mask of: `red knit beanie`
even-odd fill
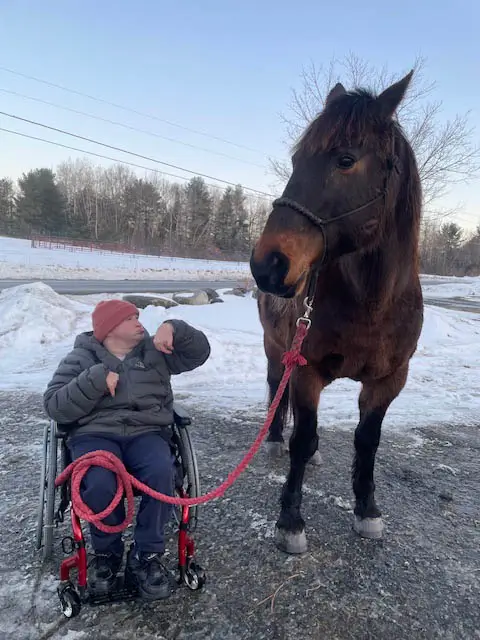
[[[96,306],[92,314],[92,320],[94,336],[99,342],[103,342],[109,333],[130,316],[139,314],[137,307],[132,303],[122,300],[109,300],[99,302]]]

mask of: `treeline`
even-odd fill
[[[47,168],[36,169],[22,175],[16,184],[8,178],[0,179],[0,234],[25,237],[35,234],[53,235],[99,242],[122,243],[134,249],[146,250],[156,254],[245,260],[249,258],[251,248],[263,227],[271,205],[267,200],[246,195],[240,185],[223,189],[208,186],[201,177],[194,177],[186,184],[171,182],[154,173],[141,178],[125,165],[117,164],[107,168],[96,166],[85,160],[60,163],[55,173]],[[421,272],[444,275],[480,275],[480,225],[473,234],[468,233],[457,224],[424,222],[421,237]]]
[[[473,233],[468,233],[457,224],[452,222],[441,224],[424,222],[421,239],[421,268],[423,273],[462,276],[466,275],[473,276],[480,276],[480,224]]]
[[[266,199],[245,195],[242,186],[219,188],[208,186],[201,177],[194,177],[186,184],[171,182],[154,173],[141,178],[127,166],[119,164],[107,168],[96,166],[85,160],[61,163],[55,172],[47,168],[38,168],[22,175],[16,184],[9,178],[0,179],[0,233],[27,238],[31,234],[54,235],[100,242],[118,242],[134,248],[153,249],[158,252],[195,257],[223,257],[233,259],[247,259],[252,245],[263,226],[268,212]]]

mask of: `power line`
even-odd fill
[[[159,139],[165,140],[191,148],[196,149],[219,156],[227,158],[263,169],[265,169],[265,166],[251,161],[226,154],[222,152],[209,149],[170,137],[162,135],[152,131],[137,127],[132,126],[127,124],[83,111],[75,109],[36,97],[6,89],[0,88],[1,92],[18,97],[29,100],[49,106],[106,123],[123,128],[127,130],[139,132]]]
[[[195,176],[200,176],[209,180],[214,180],[230,186],[236,187],[236,183],[198,172],[176,165],[147,156],[112,145],[95,140],[91,138],[74,133],[35,121],[2,111],[0,111],[0,115],[2,115],[13,119],[37,126],[65,135],[104,147],[116,151],[162,165],[191,174]],[[270,194],[250,187],[243,187],[243,188],[256,194],[269,197],[274,197]]]
[[[84,97],[89,99],[139,116],[144,117],[158,121],[168,125],[174,127],[212,139],[226,144],[265,155],[262,151],[242,144],[233,142],[227,139],[188,127],[159,117],[152,114],[147,113],[116,103],[58,84],[26,74],[10,69],[6,67],[0,66],[0,70],[11,74],[17,76],[30,80],[76,95]]]
[[[157,174],[187,181],[186,177],[138,164],[91,151],[89,151],[43,138],[1,127],[0,126],[0,131],[4,132],[25,138],[41,142],[62,148],[82,153],[102,159],[105,159],[113,162],[130,166],[152,172]],[[205,183],[209,186],[216,189],[225,190],[225,188],[211,183]],[[269,200],[274,197],[268,194],[258,196]],[[247,187],[243,187],[244,190],[251,190]]]

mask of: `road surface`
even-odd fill
[[[80,295],[111,293],[164,293],[196,290],[205,288],[220,289],[234,286],[239,281],[231,280],[207,281],[200,280],[194,281],[169,280],[163,281],[137,280],[52,280],[46,279],[42,281],[51,287],[59,294]],[[429,296],[424,298],[425,304],[471,312],[480,313],[480,302],[475,300],[462,298],[438,298]],[[0,280],[0,290],[37,281],[39,280],[6,279],[8,280]],[[423,282],[428,285],[443,284],[446,280],[436,280],[428,279]]]
[[[69,280],[63,279],[55,280],[45,279],[39,280],[8,279],[0,281],[0,290],[24,284],[42,281],[60,294],[81,295],[109,293],[163,293],[185,291],[190,291],[207,287],[212,289],[229,288],[238,284],[237,280],[206,281],[202,280],[163,280],[79,280],[75,279]]]
[[[428,305],[438,306],[449,309],[452,309],[474,313],[480,313],[480,301],[460,297],[448,298],[437,298],[428,296],[424,296],[424,303]]]

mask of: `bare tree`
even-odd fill
[[[425,73],[426,61],[422,58],[417,58],[414,65],[415,72],[406,97],[398,109],[397,116],[411,143],[416,155],[422,182],[425,212],[432,217],[447,216],[452,212],[439,212],[438,200],[447,193],[452,185],[467,182],[477,176],[480,170],[480,146],[474,143],[474,129],[469,123],[469,113],[457,115],[451,120],[442,119],[442,102],[430,99],[436,84],[428,80]],[[297,140],[302,131],[322,109],[329,91],[339,81],[348,88],[367,88],[378,93],[398,79],[402,72],[392,74],[386,67],[376,68],[351,53],[342,60],[332,59],[327,66],[317,66],[312,62],[302,70],[299,89],[292,89],[290,102],[286,113],[280,115],[287,135],[285,142],[290,145]],[[286,181],[291,173],[289,164],[271,159],[271,165],[275,174],[282,182]]]

